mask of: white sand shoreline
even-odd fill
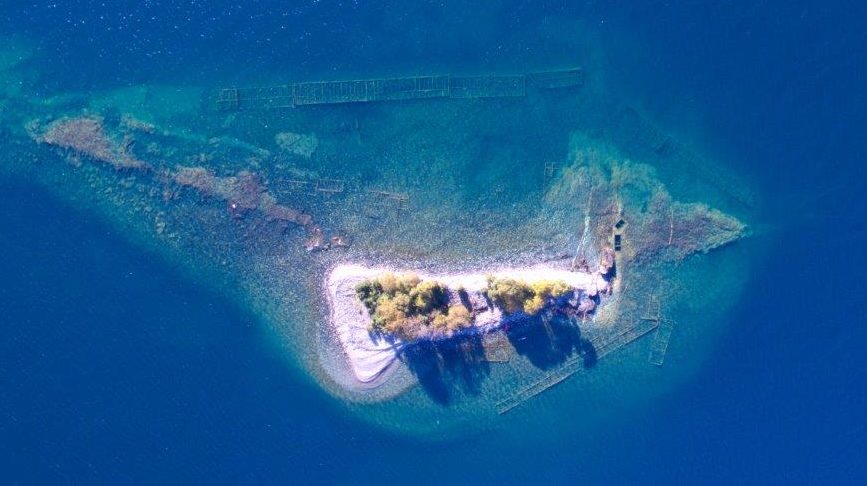
[[[356,285],[365,280],[390,272],[400,273],[408,270],[380,267],[368,267],[356,264],[341,264],[331,270],[326,278],[327,295],[330,308],[330,326],[345,353],[354,377],[363,388],[371,388],[381,384],[395,365],[400,351],[410,343],[403,343],[398,339],[388,340],[371,334],[368,329],[371,318],[369,312],[357,298],[355,292]],[[599,272],[589,272],[571,271],[546,265],[525,268],[504,268],[482,273],[429,274],[422,272],[416,272],[422,280],[437,280],[452,289],[462,287],[469,293],[479,293],[487,287],[487,275],[512,278],[530,283],[542,280],[563,280],[579,293],[589,296],[595,296],[610,289],[610,282]],[[505,322],[500,309],[492,308],[476,315],[472,332],[488,332],[501,326]]]

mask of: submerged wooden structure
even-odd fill
[[[662,366],[664,362],[670,339],[674,329],[675,321],[668,319],[661,319],[658,326],[650,352],[648,359],[649,362],[657,366]]]
[[[220,91],[216,102],[218,108],[225,110],[292,108],[303,106],[446,98],[509,98],[526,96],[528,87],[541,90],[561,89],[583,85],[583,71],[579,68],[515,75],[484,75],[480,76],[442,75],[352,80],[304,82],[270,87],[248,88],[225,88]]]
[[[538,379],[520,389],[514,394],[497,403],[496,407],[499,414],[505,414],[532,398],[561,383],[576,373],[585,369],[585,355],[577,354],[566,361],[560,366]],[[595,350],[595,360],[599,359],[647,334],[659,326],[657,321],[643,319],[612,336],[606,336],[606,339],[599,339],[595,342],[591,341]]]
[[[613,334],[606,334],[594,336],[590,341],[595,351],[594,360],[598,360],[620,348],[656,330],[648,358],[648,362],[659,367],[663,364],[675,322],[670,319],[663,317],[661,303],[656,296],[651,296],[650,307],[654,313],[641,318],[636,322]],[[516,393],[498,402],[496,407],[499,414],[505,414],[532,398],[561,383],[576,373],[586,368],[585,363],[587,357],[582,354],[577,354],[543,376],[519,389]]]
[[[666,355],[670,339],[674,329],[675,321],[663,317],[661,304],[655,296],[651,296],[651,308],[655,302],[655,313],[648,316],[642,317],[642,321],[651,321],[656,323],[656,331],[648,358],[649,362],[657,366],[662,366]]]

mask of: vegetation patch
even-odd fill
[[[377,278],[365,280],[356,286],[356,295],[370,312],[372,319],[370,331],[389,334],[408,340],[431,334],[451,334],[472,324],[473,316],[463,303],[450,304],[448,289],[442,283],[431,280],[422,281],[415,273],[405,273],[401,274],[387,273]]]
[[[509,314],[521,312],[531,315],[537,314],[552,300],[562,297],[573,290],[564,280],[542,280],[531,283],[525,282],[510,278],[500,278],[488,275],[486,294],[491,301]]]

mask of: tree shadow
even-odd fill
[[[596,349],[593,343],[587,339],[581,338],[580,348],[579,352],[581,353],[583,361],[583,366],[586,368],[590,368],[594,367],[597,363],[598,359],[598,354]]]
[[[481,384],[491,371],[486,357],[481,334],[473,333],[437,341],[422,340],[403,349],[400,358],[417,378],[425,391],[434,401],[443,404],[449,404],[457,390],[476,395],[480,392]]]
[[[567,315],[558,313],[549,317],[535,316],[510,325],[506,330],[506,335],[517,353],[527,358],[535,367],[547,370],[558,366],[576,354],[582,356],[584,366],[588,368],[594,366],[598,358],[594,345],[587,339],[583,337],[577,319]]]

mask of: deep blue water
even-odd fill
[[[2,383],[0,390],[0,458],[5,483],[38,484],[81,481],[116,482],[123,478],[137,478],[139,482],[189,483],[201,478],[217,478],[226,482],[251,482],[255,479],[289,477],[301,463],[314,468],[329,461],[327,452],[335,441],[335,430],[352,434],[352,427],[329,410],[323,396],[287,377],[286,364],[266,344],[256,320],[229,305],[219,296],[189,283],[153,256],[129,245],[87,214],[72,211],[38,188],[16,179],[1,186],[12,204],[2,211],[3,222],[0,299],[4,314],[0,347]]]
[[[745,295],[699,374],[620,426],[587,437],[556,437],[543,451],[500,441],[498,433],[438,445],[390,437],[344,417],[336,406],[293,374],[266,340],[257,320],[180,276],[154,256],[130,245],[103,225],[21,180],[3,182],[0,220],[0,475],[6,483],[245,482],[299,483],[388,478],[443,482],[554,482],[863,483],[867,472],[865,320],[865,194],[862,181],[867,113],[864,6],[854,2],[692,2],[682,5],[649,2],[627,7],[620,2],[506,2],[469,12],[459,3],[317,3],[288,10],[274,2],[212,3],[152,2],[78,3],[76,9],[14,1],[0,8],[5,27],[41,41],[43,54],[54,61],[41,80],[47,91],[161,81],[244,79],[260,68],[275,72],[288,65],[300,72],[416,68],[420,66],[487,67],[564,59],[573,45],[541,33],[540,20],[548,14],[580,19],[601,37],[612,81],[665,123],[701,138],[702,145],[758,180],[767,208],[763,217],[777,229],[755,237],[771,240],[773,249],[752,271]]]

